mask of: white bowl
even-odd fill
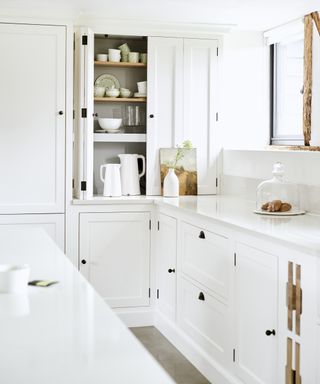
[[[94,89],[94,96],[97,97],[103,97],[105,94],[105,87],[97,86],[95,86]]]
[[[122,119],[120,118],[98,118],[98,122],[101,128],[105,130],[115,130],[119,129],[122,123]]]
[[[119,89],[115,88],[109,88],[111,89],[106,89],[106,96],[109,97],[117,97],[121,94],[120,93]]]
[[[97,61],[107,61],[108,59],[108,55],[106,54],[97,54],[96,57]]]
[[[29,266],[25,264],[26,265],[0,265],[0,293],[25,293],[27,289],[30,270]]]

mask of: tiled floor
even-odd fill
[[[176,348],[175,348],[155,327],[139,327],[135,328],[131,328],[131,330],[140,341],[174,380],[178,384],[206,384],[210,383]]]

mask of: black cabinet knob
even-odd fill
[[[276,333],[276,332],[273,328],[272,332],[271,330],[268,330],[264,333],[268,336],[274,335],[275,337]]]
[[[203,293],[204,292],[200,292],[198,298],[199,300],[204,301],[205,301],[205,297]]]
[[[98,117],[98,113],[93,113],[93,117]]]
[[[150,118],[154,118],[154,115],[152,114],[149,115]]]
[[[58,111],[59,115],[63,115],[63,111],[59,111],[59,113]]]
[[[199,238],[201,239],[205,239],[205,233],[202,231],[200,231]]]
[[[82,264],[86,264],[88,262],[84,259],[82,259],[81,262]]]
[[[174,269],[169,268],[168,271],[168,273],[175,273],[175,269],[173,268]]]

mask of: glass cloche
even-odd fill
[[[284,167],[282,163],[278,162],[273,165],[272,179],[264,181],[258,185],[257,190],[256,208],[255,212],[262,214],[287,215],[295,215],[305,213],[300,209],[300,204],[298,187],[296,184],[290,183],[284,180]]]

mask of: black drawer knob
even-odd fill
[[[271,330],[268,330],[264,333],[268,336],[274,335],[275,337],[276,333],[276,332],[273,328],[272,332]]]
[[[59,111],[59,113],[58,111],[59,115],[63,115],[63,111]]]
[[[82,259],[81,262],[82,264],[86,264],[88,262],[84,259]]]
[[[203,293],[204,292],[200,292],[198,298],[199,300],[204,301],[205,301],[205,297]]]
[[[174,269],[169,268],[168,271],[168,273],[175,273],[175,269],[173,268]]]
[[[149,115],[150,118],[154,118],[154,115],[152,114]]]
[[[202,231],[200,231],[199,238],[201,239],[205,239],[205,233]]]

